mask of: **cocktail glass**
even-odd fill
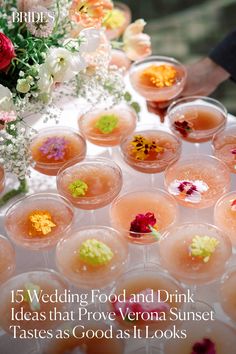
[[[214,155],[218,158],[226,163],[230,169],[231,173],[236,173],[236,125],[230,125],[224,130],[222,130],[213,136],[212,144],[214,151]]]
[[[0,193],[4,190],[5,184],[5,175],[3,167],[0,165]]]
[[[160,117],[163,122],[166,109],[162,107],[167,106],[169,102],[180,94],[184,87],[187,75],[185,67],[179,62],[173,58],[161,56],[151,56],[147,58],[136,62],[130,67],[130,80],[133,87],[140,95],[144,97],[151,106],[155,103],[156,112]]]
[[[197,144],[210,141],[216,132],[225,127],[227,120],[227,111],[223,105],[218,101],[208,97],[193,96],[179,99],[171,104],[168,109],[167,114],[172,132],[184,140],[190,142]]]
[[[91,211],[91,223],[95,223],[95,219],[94,210],[108,205],[120,192],[122,185],[122,173],[120,167],[112,160],[105,158],[98,158],[88,157],[82,162],[78,162],[75,160],[63,166],[63,167],[59,172],[57,178],[57,186],[59,193],[65,197],[77,208]]]
[[[139,338],[146,338],[152,336],[157,331],[164,331],[173,326],[171,319],[171,307],[181,312],[184,302],[179,302],[176,298],[168,296],[171,294],[180,294],[185,297],[185,291],[178,281],[171,277],[169,274],[153,264],[149,263],[146,268],[138,267],[129,271],[122,276],[116,283],[110,294],[114,299],[109,303],[110,311],[115,312],[117,325],[124,330],[129,330],[130,333],[139,332]],[[148,354],[152,353],[150,346],[151,340],[145,339],[146,344],[142,353]],[[157,342],[156,349],[161,347],[160,341]],[[177,320],[174,325],[180,325]]]
[[[221,305],[224,311],[229,317],[233,322],[235,325],[236,319],[236,266],[233,266],[225,273],[221,280],[220,291],[220,299]]]
[[[165,172],[165,185],[168,192],[174,196],[178,202],[180,204],[186,207],[198,209],[211,207],[222,195],[229,191],[230,187],[230,172],[226,164],[213,156],[201,154],[194,154],[183,157],[176,162],[168,166]]]
[[[103,26],[105,27],[106,31],[105,33],[109,40],[111,40],[118,39],[123,33],[128,25],[130,24],[131,20],[131,12],[129,7],[125,4],[121,2],[114,2],[114,6],[113,10],[109,11],[104,21]]]
[[[125,238],[132,244],[138,245],[142,246],[143,258],[144,265],[148,262],[149,258],[148,245],[152,244],[158,241],[161,235],[170,227],[175,224],[178,217],[178,209],[177,204],[173,197],[164,191],[159,189],[152,188],[150,189],[138,190],[126,193],[118,197],[111,203],[110,214],[111,225],[122,233]]]
[[[10,279],[0,287],[0,299],[1,303],[0,312],[0,327],[8,333],[12,334],[15,329],[17,337],[19,334],[19,329],[15,326],[20,326],[21,330],[28,330],[32,331],[47,330],[58,326],[61,322],[58,316],[54,318],[50,317],[50,313],[60,312],[62,313],[67,310],[68,305],[59,301],[44,301],[42,296],[55,296],[55,292],[57,292],[59,296],[64,293],[67,288],[67,284],[63,278],[53,270],[45,269],[43,270],[36,270],[20,274]],[[23,312],[28,314],[20,321],[17,320],[16,313],[18,313],[18,318]],[[37,340],[36,346],[39,354],[40,352],[41,343]],[[41,315],[41,320],[36,320],[37,316],[39,319]],[[42,320],[44,314],[46,320]]]
[[[95,225],[78,229],[75,233],[73,233],[67,238],[63,238],[58,244],[56,250],[56,263],[59,270],[66,278],[78,288],[85,289],[105,288],[114,282],[124,272],[128,259],[128,245],[126,239],[117,231],[109,227]]]
[[[16,260],[15,249],[7,238],[1,235],[0,236],[0,284],[4,282],[11,277],[15,270],[16,264]]]
[[[73,207],[70,202],[60,195],[52,193],[37,193],[25,197],[17,201],[7,210],[5,218],[5,227],[8,234],[12,241],[18,245],[34,251],[44,251],[43,255],[46,266],[48,263],[48,255],[47,250],[55,246],[59,239],[68,234],[72,224],[74,216]]]
[[[231,241],[234,247],[235,245],[236,247],[236,191],[234,191],[226,194],[221,197],[217,202],[214,209],[214,223],[227,234]]]
[[[181,153],[181,141],[175,136],[162,129],[155,129],[141,127],[127,137],[123,139],[120,146],[122,155],[125,162],[134,169],[140,172],[151,174],[151,186],[154,187],[155,175],[157,173],[163,172],[169,164],[178,160]]]
[[[119,49],[112,49],[111,53],[111,57],[110,66],[115,66],[123,71],[124,73],[125,74],[128,70],[130,68],[131,62],[128,58],[126,54],[123,50]]]
[[[193,287],[192,292],[196,291],[196,286],[206,284],[214,281],[217,279],[224,273],[226,265],[232,253],[232,246],[229,238],[219,229],[213,225],[202,223],[183,223],[171,228],[161,239],[159,243],[159,250],[160,264],[172,274],[178,280]]]
[[[90,111],[80,117],[78,122],[80,131],[87,140],[92,143],[98,146],[107,147],[110,157],[112,156],[112,147],[119,145],[122,139],[130,134],[135,130],[137,121],[137,114],[131,107],[126,104],[121,104],[109,109],[98,108]]]
[[[59,170],[64,164],[73,159],[76,158],[79,160],[83,160],[86,154],[86,143],[84,139],[77,131],[72,129],[68,127],[64,127],[60,126],[56,127],[55,126],[42,129],[35,136],[32,140],[30,147],[30,149],[32,160],[32,167],[40,173],[52,176],[56,176]]]

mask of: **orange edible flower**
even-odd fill
[[[107,10],[111,10],[113,7],[112,1],[108,0],[73,0],[72,4],[69,11],[70,18],[74,21],[81,24],[84,27],[100,27],[102,23],[102,21],[106,14]]]
[[[53,227],[56,227],[56,225],[57,224],[53,223],[51,214],[47,211],[39,210],[35,210],[37,211],[33,211],[29,216],[29,220],[34,231],[35,231],[42,234],[42,235],[46,235],[50,233],[51,232]],[[30,231],[29,234],[30,236],[34,236],[34,233]]]
[[[176,83],[177,79],[177,72],[173,66],[169,65],[151,65],[151,66],[144,70],[141,76],[141,78],[144,84],[153,86],[159,88],[168,87],[172,86]]]

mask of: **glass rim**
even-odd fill
[[[83,160],[75,164],[70,165],[70,163],[77,160],[76,158],[70,161],[66,164],[62,166],[59,170],[57,174],[56,179],[57,189],[60,196],[61,194],[60,187],[60,183],[63,177],[62,174],[71,168],[78,166],[76,165],[88,164],[92,163],[94,160],[94,165],[97,161],[104,165],[104,162],[109,162],[109,167],[111,167],[119,177],[120,182],[121,183],[116,185],[117,187],[112,189],[113,193],[110,192],[112,191],[108,191],[100,196],[105,197],[109,199],[108,197],[114,194],[116,195],[118,189],[122,190],[121,189],[121,187],[123,183],[123,175],[122,170],[118,164],[114,161],[108,158],[102,157],[85,156],[87,157]],[[91,203],[91,200],[95,200],[99,197],[95,196],[89,196],[91,197],[81,196],[83,197],[79,197],[75,198],[74,202],[80,204],[81,201],[83,204],[87,204]],[[68,196],[71,198],[71,195],[68,191],[68,193],[63,190],[63,195]],[[96,204],[98,203],[94,203],[92,204]],[[63,198],[67,199],[66,197]]]
[[[223,200],[231,195],[235,194],[235,200],[236,198],[236,190],[234,191],[230,191],[222,195],[216,202],[214,208],[214,217],[215,215],[216,209],[217,209],[219,205]]]
[[[214,144],[216,139],[222,135],[229,136],[231,135],[226,133],[228,132],[232,129],[233,130],[235,130],[235,140],[236,138],[236,123],[231,124],[227,125],[224,129],[220,129],[219,131],[215,132],[215,133],[212,138],[211,145],[215,150],[215,146]]]

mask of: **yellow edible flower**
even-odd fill
[[[40,232],[44,235],[46,235],[51,232],[53,227],[56,227],[56,224],[53,223],[51,214],[47,211],[38,210],[33,212],[29,215],[29,219],[33,228],[38,232]],[[31,231],[29,234],[32,235]]]
[[[207,263],[210,259],[210,258],[215,251],[217,246],[218,246],[219,242],[216,238],[207,236],[200,236],[196,235],[192,240],[192,242],[190,246],[190,255],[196,257],[202,257],[204,262]]]
[[[177,72],[172,65],[153,65],[144,70],[142,74],[142,79],[149,82],[153,85],[159,88],[168,87],[173,86],[176,82]]]
[[[120,27],[124,24],[126,19],[124,13],[120,10],[115,8],[115,9],[112,10],[108,12],[104,20],[103,24],[107,29],[111,29],[112,30]]]
[[[140,135],[136,135],[131,143],[132,148],[132,152],[136,153],[135,154],[135,157],[139,160],[145,160],[148,156],[151,151],[155,151],[156,153],[160,153],[164,151],[164,148],[157,145],[155,141],[151,141]]]

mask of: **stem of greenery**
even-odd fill
[[[19,180],[20,184],[18,188],[17,189],[13,189],[8,192],[2,197],[0,199],[0,207],[1,207],[6,204],[9,200],[16,196],[20,194],[25,193],[28,191],[28,187],[26,179],[22,179],[24,180]]]

